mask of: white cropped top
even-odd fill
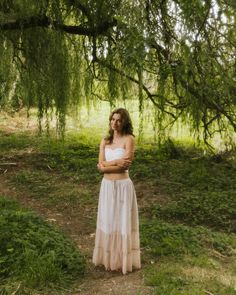
[[[108,161],[112,161],[114,160],[123,158],[125,153],[126,152],[124,148],[117,148],[113,149],[111,148],[105,147],[105,160]],[[128,168],[127,170],[124,171],[128,172]]]
[[[108,161],[112,161],[117,159],[121,159],[124,155],[125,153],[125,149],[123,148],[117,148],[113,149],[106,147],[105,148],[105,160]]]

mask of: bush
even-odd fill
[[[141,244],[145,249],[147,254],[151,255],[152,257],[171,256],[194,255],[196,256],[202,254],[207,253],[207,251],[212,251],[213,249],[225,255],[231,256],[236,246],[236,236],[232,234],[232,236],[222,233],[215,232],[202,227],[193,227],[182,225],[183,224],[174,225],[155,219],[153,220],[142,220],[140,225],[141,237]]]
[[[0,253],[0,280],[21,281],[24,286],[35,288],[41,288],[49,286],[59,286],[67,284],[79,276],[82,276],[85,270],[85,259],[68,238],[41,219],[33,214],[18,207],[16,203],[3,198],[0,198]]]

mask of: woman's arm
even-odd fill
[[[126,144],[125,143],[126,151],[125,155],[123,158],[114,160],[112,161],[102,161],[105,157],[105,142],[104,145],[101,145],[101,150],[103,150],[103,154],[101,151],[102,156],[98,159],[101,159],[101,162],[99,160],[99,164],[97,166],[100,171],[104,173],[120,173],[125,171],[131,164],[134,157],[134,151],[135,145],[133,135],[132,137],[131,135],[127,137]]]
[[[105,160],[100,163],[105,167],[118,166],[122,168],[128,168],[131,164],[134,157],[134,148],[135,146],[134,141],[134,137],[130,135],[129,137],[128,135],[125,146],[126,148],[126,152],[123,158],[114,160],[112,161],[105,161]]]
[[[103,160],[101,164],[105,167],[109,167],[118,165],[117,164],[117,160],[107,161],[104,160],[104,162]]]
[[[106,145],[105,139],[102,139],[100,144],[99,151],[99,160],[98,158],[99,163],[97,165],[98,168],[101,172],[106,173],[115,173],[124,172],[124,170],[128,167],[120,167],[116,165],[118,160],[110,161],[111,162],[105,161],[105,143]],[[103,163],[107,163],[107,166],[103,165]]]
[[[98,160],[99,164],[102,164],[105,160],[105,139],[103,138],[100,143],[99,152],[99,156]]]
[[[122,168],[118,166],[114,166],[106,167],[101,164],[98,164],[97,166],[100,171],[104,173],[121,173],[125,171],[128,167]]]
[[[105,158],[105,143],[106,145],[105,139],[102,139],[100,144],[99,153],[99,158],[98,160],[100,167],[101,165],[105,167],[116,166],[117,164],[117,160],[110,161],[106,161]]]
[[[134,137],[131,135],[130,134],[127,138],[125,146],[126,152],[124,158],[125,158],[129,159],[131,163],[129,164],[131,164],[134,158],[135,142]]]
[[[100,164],[102,164],[102,166],[107,167],[112,167],[117,166],[122,167],[126,167],[130,166],[131,162],[128,157],[123,157],[123,158],[110,161],[104,161]]]

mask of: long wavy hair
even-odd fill
[[[122,108],[118,108],[114,110],[113,110],[110,115],[109,118],[109,129],[108,134],[105,138],[105,139],[108,144],[112,144],[114,135],[114,131],[111,127],[111,121],[114,114],[120,114],[122,127],[121,132],[122,135],[126,135],[130,134],[130,135],[134,136],[133,131],[133,127],[131,119],[129,113],[126,109]]]

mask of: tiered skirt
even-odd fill
[[[107,270],[121,270],[123,274],[130,272],[135,268],[137,269],[141,268],[140,253],[139,228],[138,209],[136,195],[133,184],[130,178],[119,180],[110,180],[103,178],[101,185],[99,197],[97,220],[97,224],[95,240],[95,247],[93,253],[93,263],[96,265],[104,265]]]

